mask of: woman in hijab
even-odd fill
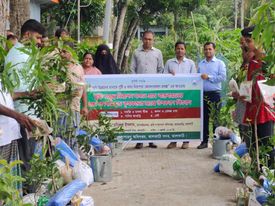
[[[99,45],[95,54],[95,60],[94,64],[102,73],[103,74],[119,74],[120,72],[112,55],[108,46],[103,44]]]

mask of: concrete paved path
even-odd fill
[[[179,148],[167,150],[166,143],[159,143],[157,149],[153,149],[146,147],[140,150],[133,149],[134,144],[128,145],[126,149],[120,154],[112,159],[113,171],[113,181],[106,183],[95,183],[86,190],[85,194],[90,195],[94,198],[95,206],[194,206],[232,206],[237,204],[234,201],[236,188],[241,187],[241,183],[227,176],[213,172],[213,167],[217,161],[211,158],[211,148],[200,150],[195,149],[199,142],[193,142],[190,148],[184,150]]]

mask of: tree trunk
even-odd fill
[[[176,31],[174,34],[174,40],[175,42],[178,38],[177,31],[179,31],[178,28],[179,16],[177,12],[175,11],[173,12],[174,16],[173,14],[174,18],[174,24],[173,22],[174,30],[175,31]]]
[[[123,29],[124,22],[128,5],[128,0],[125,1],[127,2],[123,3],[120,4],[122,4],[118,12],[117,22],[114,34],[113,45],[113,50],[114,48],[113,54],[115,61],[117,61],[119,48],[120,43]]]
[[[234,28],[237,29],[238,23],[238,4],[239,0],[234,0],[234,12],[235,16],[234,14],[235,20],[234,18],[235,25],[234,23]]]
[[[241,29],[245,28],[244,27],[244,0],[241,0]]]
[[[24,22],[30,18],[30,0],[10,0],[10,29],[15,35],[20,36],[20,29]]]
[[[6,34],[6,25],[8,18],[8,14],[9,16],[8,11],[9,11],[8,9],[8,5],[9,7],[7,0],[1,0],[0,3],[0,20],[1,18],[0,25],[0,35],[5,36]]]
[[[122,66],[123,58],[124,58],[126,49],[129,43],[133,38],[138,26],[139,20],[138,18],[133,18],[130,23],[126,32],[125,33],[123,38],[120,44],[118,55],[118,57],[117,64],[121,71],[123,71],[124,68],[120,67]]]
[[[138,28],[138,23],[140,22],[137,22],[135,28],[132,32],[128,41],[127,44],[124,54],[121,66],[121,69],[122,73],[128,73],[126,72],[130,69],[127,70],[128,66],[128,61],[130,52],[131,42],[134,37],[136,33]]]

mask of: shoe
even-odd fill
[[[177,142],[170,142],[168,146],[167,145],[167,149],[169,149],[176,148],[177,144]]]
[[[153,143],[149,143],[149,147],[152,148],[158,148],[156,147],[158,146]]]
[[[135,147],[135,149],[141,149],[143,147],[143,143],[137,143]]]
[[[197,149],[203,149],[208,147],[208,143],[204,143],[202,142],[198,147],[197,145]]]
[[[188,149],[189,145],[189,142],[183,142],[182,147],[181,145],[181,149]]]

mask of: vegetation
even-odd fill
[[[50,36],[54,35],[55,29],[56,27],[65,28],[69,30],[70,35],[76,39],[77,35],[77,1],[65,0],[60,2],[57,4],[51,4],[45,8],[42,13],[42,24],[46,26],[48,33]],[[88,35],[92,35],[96,27],[101,25],[103,21],[104,15],[104,10],[105,0],[81,0],[81,10],[80,17],[81,23],[80,27],[81,31],[81,36],[83,37]]]
[[[12,173],[14,167],[19,167],[19,165],[23,163],[20,161],[14,161],[8,164],[6,160],[0,160],[0,205],[21,206],[27,206],[27,204],[23,204],[20,193],[17,186],[21,184],[22,186],[22,182],[26,180],[25,179],[19,176],[13,174],[13,171]]]

